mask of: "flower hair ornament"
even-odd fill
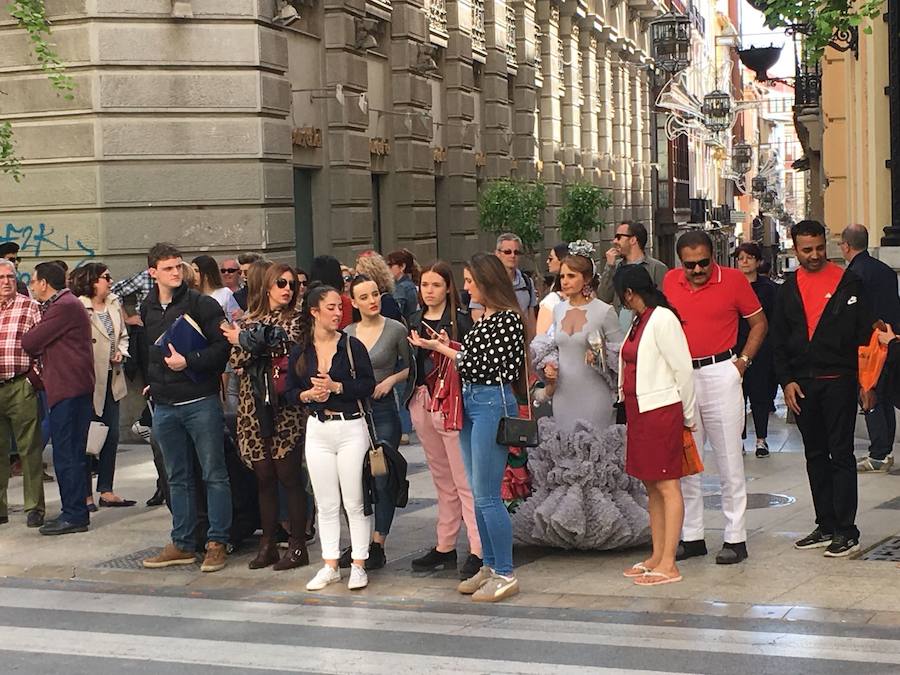
[[[593,257],[595,250],[594,244],[584,239],[579,239],[568,244],[568,251],[570,255],[577,255],[586,258],[591,261],[592,269],[592,278],[596,279],[597,275],[596,264]],[[582,293],[585,297],[590,297],[593,291],[590,284],[585,284]]]

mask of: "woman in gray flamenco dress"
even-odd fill
[[[585,550],[607,550],[638,545],[650,540],[647,498],[642,484],[624,472],[625,426],[615,425],[616,374],[623,334],[613,307],[593,297],[596,281],[591,244],[581,241],[570,244],[570,255],[562,262],[560,280],[566,299],[555,307],[553,337],[539,336],[531,344],[535,370],[544,374],[547,386],[537,398],[552,396],[553,417],[540,419],[540,445],[529,452],[529,468],[532,478],[532,494],[512,516],[515,538],[522,543]]]

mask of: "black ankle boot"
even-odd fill
[[[165,500],[164,496],[161,490],[158,487],[154,494],[151,498],[146,501],[146,506],[150,507],[154,507],[159,506],[163,504]]]
[[[268,537],[261,537],[258,552],[255,558],[250,561],[248,565],[249,569],[261,569],[275,564],[280,561],[276,545],[272,539]]]
[[[308,551],[305,545],[305,541],[299,541],[292,538],[289,543],[289,548],[281,558],[274,564],[273,569],[279,571],[292,569],[309,565],[309,558]]]

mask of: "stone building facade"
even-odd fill
[[[210,251],[214,256],[249,248],[305,263],[316,253],[331,252],[346,260],[364,248],[410,247],[421,259],[463,260],[490,240],[479,232],[476,203],[480,185],[497,177],[540,178],[547,186],[546,242],[554,243],[556,215],[566,182],[588,181],[609,189],[615,203],[606,220],[651,219],[652,108],[648,21],[665,11],[660,0],[515,0],[45,0],[53,25],[52,40],[77,86],[72,101],[56,96],[37,67],[25,36],[0,9],[0,119],[12,120],[26,178],[20,184],[0,176],[0,239],[20,241],[24,256],[80,261],[97,255],[119,274],[141,265],[142,255],[155,240],[172,240],[189,252]]]

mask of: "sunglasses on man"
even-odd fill
[[[240,272],[240,268],[220,268],[220,273],[223,274],[234,274]]]
[[[635,236],[635,235],[628,233],[616,233],[614,236],[614,240],[618,240],[621,238],[629,238]]]
[[[503,254],[506,255],[512,255],[516,256],[521,255],[521,251],[517,249],[497,249],[498,252]]]
[[[699,267],[704,268],[708,267],[711,263],[711,258],[705,258],[697,261],[682,261],[682,266],[688,270],[692,270],[699,266]]]
[[[278,289],[283,289],[289,286],[292,291],[296,290],[297,285],[296,281],[292,280],[288,280],[283,278],[278,278],[275,283]]]

